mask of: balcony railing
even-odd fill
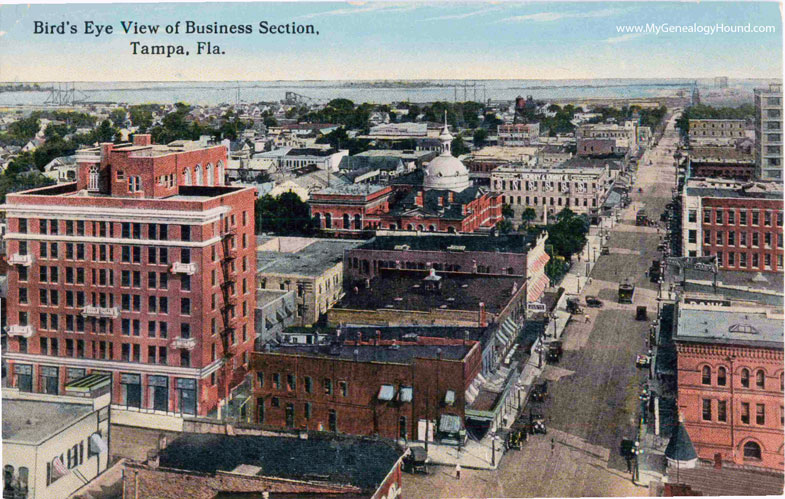
[[[30,338],[34,333],[33,327],[30,325],[23,326],[21,325],[12,325],[7,327],[7,332],[9,336],[20,336],[26,338]]]
[[[116,307],[107,307],[87,306],[82,309],[82,316],[87,317],[117,318],[119,315],[119,309]]]
[[[196,263],[190,263],[174,262],[171,267],[171,273],[183,273],[189,275],[195,274],[196,270]]]
[[[196,338],[187,338],[177,337],[172,341],[171,346],[172,348],[189,350],[189,351],[194,349],[196,345]]]
[[[30,266],[33,262],[33,258],[31,254],[23,255],[18,253],[14,253],[9,259],[9,264],[16,265]]]

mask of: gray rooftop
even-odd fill
[[[265,307],[269,304],[281,299],[288,293],[292,293],[295,291],[280,290],[260,289],[255,290],[256,298],[256,307],[257,309]]]
[[[340,184],[338,185],[331,185],[316,192],[318,194],[334,194],[357,195],[368,195],[373,194],[386,188],[386,186],[374,184]]]
[[[92,412],[92,405],[30,400],[25,400],[2,398],[3,408],[2,437],[5,442],[35,444],[47,439],[73,424],[86,415]]]
[[[405,344],[394,347],[387,346],[359,345],[345,345],[321,346],[310,345],[298,346],[283,346],[272,349],[273,353],[300,355],[307,355],[336,358],[346,360],[353,360],[356,351],[358,362],[381,362],[409,364],[416,358],[435,359],[440,357],[445,360],[462,360],[473,345],[409,345]]]
[[[345,250],[350,249],[362,244],[363,240],[353,241],[324,239],[315,241],[297,252],[289,253],[274,251],[257,251],[257,274],[272,274],[318,276],[342,261]]]
[[[673,341],[722,344],[743,345],[764,348],[783,349],[783,319],[755,309],[730,308],[726,309],[719,309],[691,308],[681,305],[678,312],[677,323],[677,331]]]

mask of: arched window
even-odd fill
[[[195,170],[194,168],[195,185],[201,185],[203,184],[203,180],[202,169],[201,165],[196,165]]]
[[[424,229],[423,225],[418,225],[417,228],[418,231],[423,231]]]
[[[349,229],[350,227],[350,218],[348,214],[344,214],[342,218],[343,218],[343,228],[345,229]]]
[[[750,372],[748,369],[744,368],[741,371],[741,385],[746,388],[749,388],[750,384]]]
[[[358,214],[357,213],[354,217],[354,228],[358,230],[362,229],[362,223],[361,216]]]
[[[183,184],[189,186],[193,183],[192,182],[191,172],[190,168],[186,167],[183,171]]]
[[[412,224],[408,224],[407,226],[407,230],[411,231],[412,229],[413,231],[413,227]]]
[[[764,389],[765,387],[765,374],[763,370],[758,370],[756,373],[756,387],[760,389]]]
[[[222,161],[219,161],[217,165],[218,175],[217,181],[217,185],[224,185],[225,183],[225,172],[224,165]]]
[[[14,467],[10,465],[6,465],[5,467],[4,465],[4,477],[3,479],[6,486],[10,486],[12,484],[14,475]]]
[[[329,229],[332,228],[332,222],[331,215],[330,213],[326,213],[325,216],[325,228]]]
[[[455,233],[456,231],[454,227],[450,226],[447,231],[449,233]]]
[[[753,441],[748,441],[750,442],[745,443],[743,448],[744,458],[747,459],[754,459],[761,460],[761,448],[757,443]]]
[[[717,373],[717,384],[720,386],[725,386],[726,384],[726,368],[724,367],[719,367]]]
[[[25,491],[28,489],[29,471],[27,467],[20,467],[19,469],[18,478],[19,488],[21,491]]]
[[[214,182],[215,178],[214,174],[213,165],[209,162],[206,167],[206,171],[207,183],[208,186],[214,186]]]
[[[99,173],[97,165],[92,165],[89,170],[89,179],[88,190],[95,191],[99,190]]]
[[[711,368],[708,366],[704,366],[702,369],[702,384],[706,385],[710,385],[711,383]]]
[[[430,232],[434,232],[435,230],[435,226],[430,224],[429,229]]]
[[[321,216],[319,213],[317,213],[313,216],[316,227],[320,228],[322,227],[322,223]]]

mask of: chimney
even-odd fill
[[[450,203],[454,202],[454,193],[453,191],[449,191],[448,194],[448,200]]]
[[[438,349],[437,347],[437,358],[440,360],[442,360],[442,350],[440,346]]]
[[[358,331],[357,334],[356,344],[359,346],[362,342],[362,335],[361,331]]]
[[[480,309],[479,314],[480,320],[479,318],[479,323],[480,327],[485,327],[486,325],[486,313],[485,306],[484,302],[480,302],[479,305]]]
[[[353,352],[354,361],[357,362],[359,361],[359,349],[357,348],[355,348]]]
[[[424,206],[423,195],[423,191],[418,191],[416,195],[415,196],[415,205],[419,207],[423,207]]]
[[[376,330],[376,346],[381,345],[381,332],[380,330]]]
[[[101,156],[102,163],[104,161],[108,161],[109,156],[112,150],[113,150],[114,144],[110,142],[105,142],[100,144]]]
[[[439,196],[437,199],[438,205],[439,207],[443,207],[444,205],[444,200],[443,196]]]
[[[134,146],[147,146],[152,145],[152,138],[150,134],[135,134],[133,137],[133,142]]]

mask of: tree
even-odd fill
[[[522,220],[527,226],[537,218],[536,211],[533,207],[528,207],[524,209],[524,210],[521,216]]]
[[[502,207],[502,216],[505,218],[512,218],[514,215],[514,211],[510,204],[506,203],[504,203]]]
[[[119,131],[116,127],[112,126],[109,120],[103,120],[101,123],[92,133],[94,139],[93,142],[112,142]]]
[[[548,240],[553,249],[555,255],[561,256],[568,260],[576,253],[582,250],[586,242],[586,237],[589,227],[588,219],[584,216],[579,216],[570,210],[565,208],[556,215],[556,223],[547,226],[548,236]]]
[[[488,131],[483,128],[479,128],[474,131],[473,136],[473,142],[475,146],[479,148],[484,146],[488,136]]]
[[[311,235],[317,230],[314,221],[311,217],[308,205],[300,199],[296,193],[286,192],[274,198],[268,194],[258,199],[255,205],[255,216],[257,231],[282,235]]]
[[[466,145],[461,136],[459,136],[452,140],[451,147],[451,151],[453,156],[458,157],[464,154],[469,154],[470,150]]]
[[[110,112],[109,118],[115,126],[122,126],[125,121],[127,112],[125,108],[119,107]]]
[[[498,232],[505,235],[510,233],[513,229],[512,223],[506,218],[497,223],[495,227]]]

